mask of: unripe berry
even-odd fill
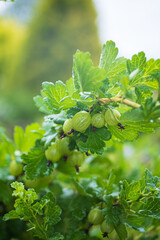
[[[24,178],[25,184],[26,187],[29,188],[33,188],[37,187],[37,186],[39,182],[39,180],[31,180]]]
[[[72,121],[73,129],[79,132],[83,132],[88,128],[91,123],[91,118],[89,113],[85,111],[81,111],[77,113],[73,116]]]
[[[84,158],[84,154],[82,152],[78,151],[73,151],[71,155],[68,157],[67,162],[72,166],[77,166],[75,165],[80,166],[81,166],[82,162],[83,164]]]
[[[68,132],[72,130],[70,129],[73,129],[72,123],[72,119],[68,119],[64,122],[63,126],[63,130],[66,135],[68,135]]]
[[[45,155],[47,159],[48,160],[54,162],[58,161],[61,157],[60,145],[59,142],[54,142],[56,143],[52,143],[50,147],[49,145],[49,148],[45,151]]]
[[[92,125],[97,128],[101,128],[105,125],[105,121],[104,116],[102,113],[98,113],[94,115],[93,114],[91,121]]]
[[[106,222],[106,220],[104,220],[101,225],[100,227],[102,232],[105,233],[105,232],[109,234],[110,233],[114,230],[114,225]]]
[[[88,221],[93,224],[96,225],[100,224],[103,220],[104,218],[104,217],[100,209],[96,208],[95,208],[91,210],[88,215]]]
[[[11,175],[15,176],[15,177],[20,175],[23,171],[23,165],[21,163],[17,163],[15,160],[11,160],[13,161],[11,162],[9,167]]]
[[[119,122],[119,121],[121,114],[116,110],[114,109],[110,110],[112,109],[108,109],[105,113],[105,119],[106,123],[110,126],[116,126]]]
[[[64,156],[69,156],[67,155],[71,154],[71,152],[69,148],[69,139],[70,138],[66,137],[61,140],[59,141],[61,141],[60,146],[61,155]]]

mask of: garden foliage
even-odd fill
[[[133,56],[131,60],[118,56],[118,50],[114,42],[109,41],[103,46],[99,67],[94,67],[89,53],[84,53],[78,50],[73,57],[72,77],[64,83],[61,81],[53,82],[43,82],[42,86],[41,95],[34,98],[37,107],[45,114],[44,121],[42,126],[36,123],[30,125],[24,130],[16,125],[14,132],[14,141],[10,140],[6,135],[3,129],[1,129],[1,144],[0,148],[1,156],[0,183],[3,189],[0,200],[4,206],[12,201],[11,190],[8,183],[14,188],[12,195],[15,200],[13,209],[4,215],[3,221],[19,219],[27,223],[28,231],[33,233],[35,239],[59,240],[63,239],[72,240],[88,239],[92,240],[105,239],[158,239],[158,226],[160,222],[160,177],[154,176],[148,168],[144,170],[143,176],[137,178],[134,168],[130,172],[129,162],[126,167],[119,153],[114,160],[111,154],[132,141],[136,144],[137,139],[146,134],[155,135],[154,130],[160,126],[160,109],[159,105],[160,93],[160,60],[147,60],[143,51]],[[93,126],[93,118],[97,113],[104,117],[104,124]],[[18,174],[10,174],[14,170],[8,167],[14,160],[17,164]],[[90,213],[94,209],[99,209],[102,215],[96,216]],[[18,164],[23,165],[23,170],[19,171]]]

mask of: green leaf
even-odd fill
[[[53,229],[53,225],[57,224],[61,219],[60,216],[62,211],[61,210],[59,206],[57,205],[56,204],[55,199],[52,193],[50,192],[48,192],[43,198],[43,202],[45,202],[45,215],[44,220],[45,226],[51,226]],[[47,200],[47,204],[46,202]]]
[[[115,183],[116,177],[114,174],[114,172],[112,171],[109,176],[109,177],[106,188],[107,192],[107,194],[111,194],[113,191],[113,184]]]
[[[4,215],[3,220],[6,221],[13,219],[18,219],[19,217],[19,216],[15,210],[11,210],[10,212]]]
[[[49,110],[45,104],[43,100],[43,97],[42,97],[38,95],[39,96],[35,96],[33,99],[35,103],[36,107],[38,107],[39,111],[40,111],[46,114],[52,114],[52,110]]]
[[[53,113],[58,113],[62,110],[60,109],[66,109],[72,107],[73,107],[76,105],[76,101],[74,100],[69,96],[68,95],[68,90],[65,84],[61,81],[57,81],[54,85],[52,82],[43,82],[42,86],[42,90],[41,93],[42,97],[39,97],[39,96],[35,98],[34,99],[38,107],[40,107],[40,110],[46,113],[52,114]],[[68,85],[69,85],[69,83],[67,83]],[[70,86],[71,84],[70,82]],[[46,110],[47,108],[47,112]]]
[[[73,77],[75,88],[81,92],[87,91],[96,90],[96,88],[101,86],[103,84],[102,82],[105,78],[105,72],[104,70],[97,67],[93,67],[93,64],[90,58],[90,54],[89,53],[85,53],[78,51],[77,51],[73,58]]]
[[[59,233],[58,234],[57,232],[51,235],[53,236],[48,239],[51,240],[59,240],[62,239],[60,240],[64,239],[63,235]]]
[[[102,127],[104,128],[96,129],[94,130],[96,131],[92,131],[92,129],[90,129],[86,132],[88,137],[86,142],[79,141],[78,144],[78,148],[79,146],[80,151],[85,152],[91,151],[91,153],[93,153],[102,154],[103,150],[104,146],[105,148],[105,142],[103,141],[107,141],[111,138],[111,134],[106,127]]]
[[[22,152],[27,152],[31,149],[30,148],[34,146],[36,139],[40,138],[42,137],[44,132],[40,127],[38,123],[32,123],[32,124],[27,126],[24,133],[22,128],[18,126],[15,126],[14,133],[14,139],[18,150],[20,150]]]
[[[125,194],[126,200],[130,200],[134,201],[138,200],[141,195],[141,186],[139,181],[135,181],[129,184],[126,180],[124,180],[123,187],[124,187],[123,189],[125,190]]]
[[[159,127],[159,124],[157,123],[145,121],[137,121],[121,120],[120,118],[121,124],[121,125],[125,128],[121,130],[118,125],[116,126],[108,126],[109,131],[117,138],[121,140],[123,142],[127,140],[132,141],[135,139],[137,139],[139,135],[139,132],[150,133],[154,132],[154,128]]]
[[[155,219],[160,219],[160,198],[155,198],[152,196],[148,198],[147,199],[145,204],[143,204],[142,209],[141,211],[141,209],[137,212],[141,215],[154,218]]]
[[[160,182],[160,178],[156,176],[153,177],[151,172],[147,169],[145,171],[145,181],[146,185],[151,187],[152,188],[156,188],[157,184]]]
[[[7,182],[0,181],[0,202],[4,203],[5,204],[9,204],[11,200],[11,191],[10,187],[5,183]]]
[[[139,55],[134,55],[132,58],[132,60],[128,60],[127,64],[128,70],[128,71],[130,74],[130,85],[132,86],[136,86],[137,84],[142,85],[146,85],[155,88],[155,90],[158,90],[158,83],[156,83],[156,78],[155,80],[153,76],[152,78],[153,73],[157,73],[155,72],[159,71],[160,65],[160,61],[159,59],[154,61],[154,59],[150,59],[150,60],[146,62],[146,58],[144,53],[142,52],[141,52],[137,54]]]
[[[113,206],[113,203],[112,206],[108,205],[107,207],[102,210],[103,213],[105,217],[106,222],[108,222],[110,224],[114,224],[115,227],[118,227],[120,224],[125,222],[127,215],[124,208],[121,205]]]
[[[120,240],[126,240],[127,238],[127,234],[128,236],[127,231],[125,225],[122,223],[121,223],[117,226],[115,226],[115,229]]]
[[[145,53],[143,52],[139,52],[137,56],[136,54],[132,56],[132,59],[127,61],[127,66],[128,70],[131,75],[130,74],[130,78],[132,78],[136,72],[133,71],[137,70],[137,72],[139,71],[143,71],[145,69],[146,65],[146,60]]]
[[[152,222],[151,218],[144,217],[139,215],[133,214],[135,215],[130,215],[128,216],[125,224],[130,228],[131,228],[138,231],[142,233],[146,233],[146,228],[150,226],[152,223]]]
[[[81,220],[85,218],[91,207],[91,203],[87,200],[89,199],[84,196],[78,195],[80,196],[77,196],[73,197],[73,198],[69,205],[69,209],[71,212],[74,218],[80,221]]]
[[[60,105],[60,101],[65,97],[67,97],[67,93],[65,84],[63,82],[59,81],[57,81],[56,84],[54,84],[50,82],[43,82],[42,86],[42,90],[41,92],[44,102],[49,110],[56,111],[54,112],[59,112]]]
[[[48,176],[51,174],[52,168],[47,166],[47,162],[48,162],[45,156],[45,152],[43,148],[39,147],[40,148],[37,147],[33,148],[32,149],[28,154],[23,154],[22,157],[23,161],[24,160],[27,165],[24,167],[27,180],[28,179],[29,179],[33,180],[43,176]]]
[[[94,197],[90,194],[88,194],[82,184],[77,181],[73,178],[73,181],[76,188],[79,193],[84,196],[91,198]]]
[[[66,81],[66,86],[68,93],[70,97],[73,97],[73,95],[76,91],[76,89],[74,83],[73,78],[70,78],[70,79]]]
[[[118,54],[118,48],[115,47],[115,43],[112,41],[107,41],[106,44],[103,45],[102,52],[100,60],[100,67],[105,69],[106,73],[106,76],[112,83],[116,81],[117,83],[117,76],[126,69],[126,59],[122,57],[116,59],[116,58]]]

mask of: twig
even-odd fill
[[[105,104],[115,102],[117,102],[128,105],[129,106],[135,108],[139,108],[141,105],[137,103],[131,101],[127,99],[123,99],[122,97],[115,96],[117,97],[107,98],[101,98],[100,97],[99,102]]]

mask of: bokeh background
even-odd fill
[[[72,76],[72,58],[77,49],[90,52],[95,65],[98,64],[102,44],[109,40],[115,41],[119,49],[119,55],[129,58],[134,54],[143,50],[146,54],[148,58],[159,58],[160,54],[160,29],[159,31],[160,16],[159,12],[160,6],[159,0],[137,0],[133,1],[119,0],[26,0],[15,0],[14,2],[8,1],[6,2],[0,1],[0,110],[0,125],[7,127],[11,132],[15,124],[23,126],[43,117],[36,108],[33,101],[33,97],[39,93],[42,81],[53,81],[60,80],[65,81]]]

